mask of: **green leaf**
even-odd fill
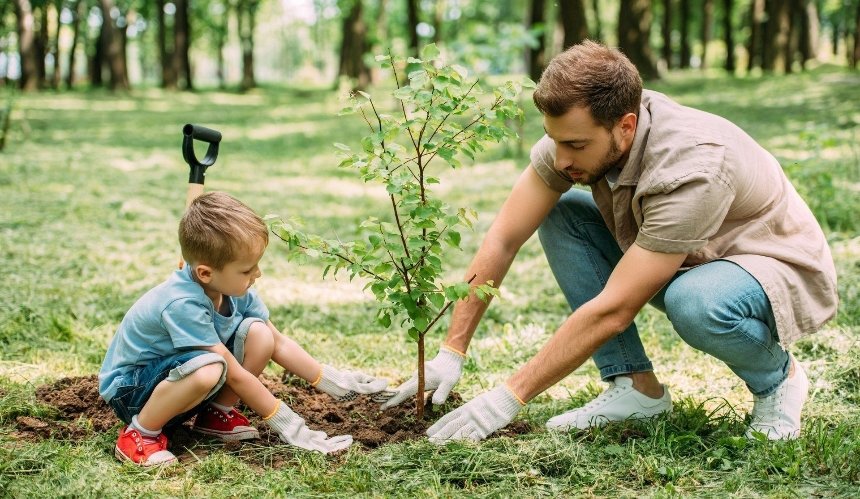
[[[344,151],[349,151],[351,150],[350,147],[342,143],[335,143],[332,145],[337,148]]]
[[[444,308],[445,300],[445,296],[440,293],[432,293],[428,295],[429,301],[438,309]]]
[[[356,93],[369,100],[371,99],[371,98],[370,94],[360,90],[356,90]]]
[[[440,51],[434,42],[430,44],[426,45],[422,48],[421,57],[424,61],[431,61],[436,59],[440,55]]]
[[[460,233],[455,231],[449,230],[446,234],[446,240],[450,245],[455,247],[459,247],[461,241],[461,237]]]
[[[408,57],[406,62],[408,63],[406,64],[420,64],[424,62],[423,60],[413,57]]]
[[[390,55],[376,55],[375,58],[375,60],[379,62],[386,61],[390,60],[391,59]]]
[[[391,317],[388,313],[383,313],[378,319],[379,324],[385,328],[391,327],[390,326],[392,322]]]

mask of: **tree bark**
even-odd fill
[[[820,24],[816,2],[813,0],[803,0],[804,5],[801,17],[801,29],[799,45],[802,68],[806,69],[806,63],[810,60],[816,58],[818,50],[818,42],[820,35]]]
[[[156,13],[158,28],[156,33],[161,72],[161,87],[167,89],[173,89],[177,88],[177,76],[173,64],[173,50],[167,45],[168,35],[167,17],[164,11],[165,0],[156,0]]]
[[[62,23],[60,21],[60,17],[64,0],[54,0],[53,5],[57,17],[56,28],[50,46],[50,51],[53,56],[53,65],[50,84],[52,89],[59,89],[61,80],[60,58],[59,41]]]
[[[364,56],[368,49],[367,34],[367,27],[363,15],[363,0],[352,0],[352,5],[348,12],[344,15],[342,27],[342,38],[338,76],[344,76],[350,78],[354,83],[354,90],[363,90],[370,84],[370,72],[364,61]]]
[[[123,33],[120,32],[111,16],[111,12],[115,7],[114,0],[100,0],[100,4],[103,18],[102,27],[102,32],[104,35],[104,54],[107,60],[110,77],[110,86],[111,90],[130,90],[130,85],[128,79],[125,52],[125,48],[123,42]]]
[[[788,1],[782,0],[770,0],[766,1],[767,14],[766,33],[764,47],[764,55],[762,65],[764,70],[771,72],[779,68],[785,68],[790,66],[790,61],[786,58],[790,37],[791,24],[790,7]]]
[[[189,16],[189,0],[172,0],[176,8],[176,13],[174,19],[174,39],[172,63],[174,74],[176,75],[178,87],[187,90],[193,90],[193,81],[189,54],[190,48],[191,32],[191,28]]]
[[[708,45],[712,37],[713,27],[713,15],[714,7],[713,0],[703,0],[702,6],[703,10],[702,15],[701,36],[702,50],[700,68],[703,70],[707,68],[707,57]]]
[[[857,69],[860,63],[860,2],[858,2],[855,13],[855,23],[854,38],[853,55],[852,68]]]
[[[689,38],[690,18],[690,9],[689,0],[680,0],[680,55],[679,68],[685,69],[690,67],[691,51]]]
[[[256,87],[256,83],[254,67],[254,34],[256,27],[256,15],[259,4],[259,0],[242,0],[239,5],[238,12],[240,41],[242,52],[242,77],[240,85],[241,90],[245,91]]]
[[[619,11],[618,33],[619,47],[637,68],[644,80],[653,80],[659,78],[649,41],[650,37],[650,28],[652,19],[651,12],[651,0],[621,0]]]
[[[588,29],[583,0],[559,0],[559,16],[564,32],[563,50],[588,38]]]
[[[407,28],[409,32],[409,47],[413,56],[415,57],[419,57],[419,41],[417,29],[419,22],[419,9],[418,0],[407,0],[407,18],[408,16]]]
[[[666,69],[672,69],[674,65],[673,63],[672,38],[672,0],[663,0],[663,6],[661,30],[662,42],[662,57],[666,65]]]
[[[70,50],[68,56],[67,72],[65,80],[65,85],[67,89],[72,89],[75,82],[76,60],[76,53],[81,35],[80,31],[81,19],[85,16],[86,10],[86,3],[82,0],[76,0],[69,6],[73,16],[72,25],[73,33]]]
[[[46,57],[48,52],[49,38],[48,27],[49,23],[48,16],[48,5],[46,1],[36,10],[34,7],[34,18],[39,21],[37,25],[38,29],[36,35],[34,47],[36,56],[38,85],[39,88],[47,88]],[[37,17],[36,12],[39,13]],[[37,5],[41,2],[37,2]]]
[[[734,74],[736,67],[736,63],[734,50],[735,46],[734,37],[734,30],[732,21],[733,7],[733,0],[723,0],[723,6],[724,16],[723,21],[724,41],[726,48],[726,58],[724,68],[729,74]]]
[[[530,78],[534,81],[538,81],[545,66],[545,30],[543,27],[545,23],[544,13],[545,11],[545,4],[544,0],[530,0],[529,5],[529,14],[527,20],[527,29],[532,30],[537,26],[541,26],[536,47],[526,47],[526,66],[528,70]]]
[[[33,91],[38,89],[38,77],[36,63],[34,46],[35,40],[35,21],[30,1],[28,0],[15,0],[14,7],[17,20],[17,32],[19,43],[19,54],[21,70],[20,81],[19,85],[22,90],[27,91]]]
[[[594,14],[595,24],[594,39],[600,42],[603,38],[603,32],[602,23],[600,15],[600,0],[592,0],[592,9]]]
[[[747,65],[747,72],[757,67],[762,67],[763,37],[764,31],[763,20],[765,9],[765,0],[752,0],[750,7],[750,12],[749,16],[750,22],[750,34],[747,45],[748,58]]]

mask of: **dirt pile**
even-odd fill
[[[378,404],[365,395],[351,401],[339,402],[325,394],[317,391],[301,380],[289,376],[281,379],[263,375],[262,380],[269,390],[305,419],[311,429],[324,431],[330,435],[351,434],[356,442],[369,450],[385,444],[424,438],[426,429],[443,414],[462,404],[462,398],[455,392],[441,410],[433,412],[428,402],[428,421],[415,421],[413,404],[406,404],[381,412]],[[39,388],[36,393],[38,401],[56,409],[56,419],[21,416],[16,419],[19,438],[31,440],[54,438],[76,441],[85,439],[98,432],[112,431],[120,422],[110,408],[98,395],[98,381],[96,376],[64,378]],[[171,448],[175,453],[184,447],[190,448],[199,440],[207,439],[190,431],[191,421],[173,430],[171,436]],[[253,441],[254,445],[283,445],[259,418],[247,409],[243,411],[260,431],[262,439]],[[517,421],[493,436],[509,436],[527,433],[532,430],[525,421]]]

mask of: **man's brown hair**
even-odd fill
[[[229,263],[236,260],[242,251],[252,251],[265,248],[268,243],[268,230],[262,219],[246,205],[226,193],[220,192],[209,192],[198,197],[192,202],[180,221],[178,233],[183,259],[191,264],[205,264],[219,270]]]
[[[633,112],[638,115],[642,91],[642,81],[637,69],[619,50],[588,40],[569,48],[552,59],[543,73],[533,95],[534,103],[541,113],[554,117],[562,116],[574,107],[587,107],[596,122],[607,129],[611,129],[623,115]]]

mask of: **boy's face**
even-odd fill
[[[200,281],[206,290],[229,296],[244,296],[247,291],[262,274],[259,266],[259,262],[263,255],[265,248],[252,251],[243,252],[238,259],[224,265],[223,269],[214,269],[205,265],[199,265],[196,271]]]

